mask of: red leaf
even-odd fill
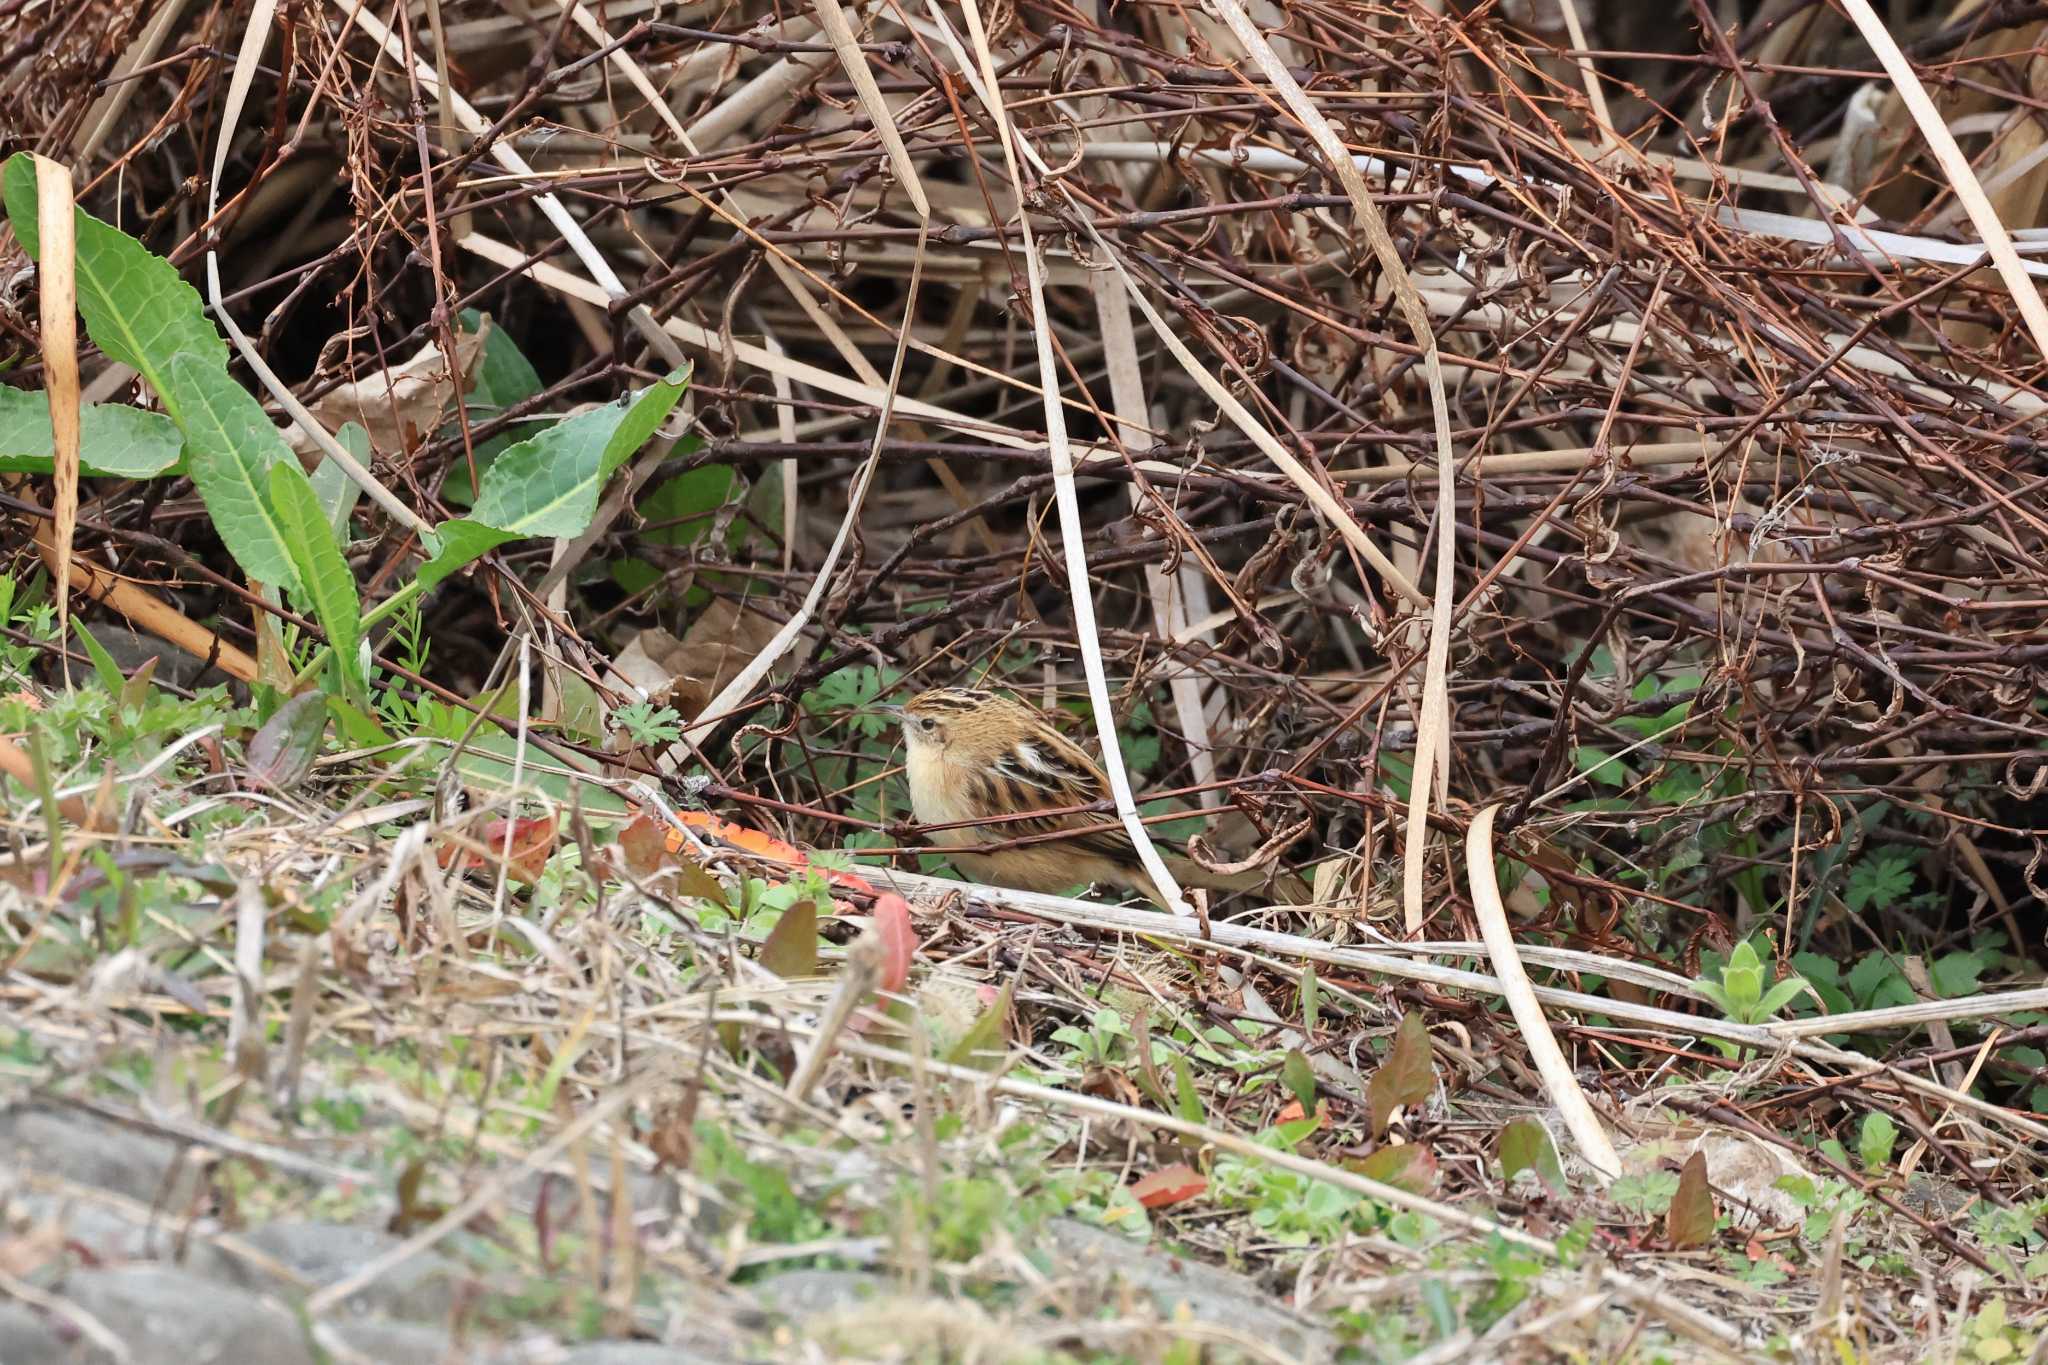
[[[464,870],[493,865],[499,856],[505,856],[510,877],[529,883],[536,882],[542,874],[556,844],[556,819],[552,816],[493,820],[486,825],[476,842],[489,851],[489,857],[452,845],[444,845],[438,855],[439,865],[446,867],[458,863]]]
[[[1670,1203],[1666,1219],[1667,1242],[1674,1250],[1706,1245],[1716,1229],[1717,1217],[1703,1154],[1696,1150],[1688,1159],[1681,1171],[1679,1186]]]
[[[882,974],[879,987],[883,992],[900,992],[907,983],[911,964],[918,946],[918,939],[912,923],[909,904],[902,896],[892,893],[880,893],[874,898],[873,913],[875,925],[882,939],[884,953]]]
[[[1416,1195],[1429,1195],[1435,1186],[1438,1176],[1438,1165],[1431,1152],[1418,1143],[1384,1146],[1358,1162],[1346,1162],[1361,1175]]]
[[[1377,1137],[1383,1134],[1397,1108],[1419,1104],[1428,1098],[1434,1089],[1433,1049],[1422,1016],[1413,1010],[1404,1013],[1397,1029],[1394,1042],[1385,1062],[1374,1074],[1368,1086],[1373,1135]]]
[[[617,841],[627,868],[636,875],[645,876],[659,869],[669,851],[667,841],[669,832],[647,814],[641,813],[620,831]]]
[[[1196,1198],[1208,1190],[1208,1181],[1185,1163],[1178,1163],[1153,1172],[1137,1180],[1130,1188],[1135,1199],[1146,1209],[1156,1209]]]

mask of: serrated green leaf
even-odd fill
[[[1987,965],[1983,958],[1973,952],[1957,952],[1944,955],[1931,963],[1929,969],[1930,981],[1938,997],[1948,999],[1958,998],[1976,992],[1979,979]]]
[[[78,209],[75,226],[79,310],[92,340],[112,359],[138,370],[158,392],[175,419],[183,418],[166,387],[167,371],[175,356],[226,374],[226,343],[205,315],[200,295],[171,264],[119,230]],[[19,240],[32,258],[40,259],[36,178],[31,156],[22,152],[9,160],[0,175],[8,216]]]
[[[303,597],[308,600],[328,639],[347,696],[360,701],[368,695],[359,657],[362,607],[353,575],[334,538],[333,529],[310,482],[295,461],[279,461],[270,470],[270,502],[277,521],[284,528]]]
[[[80,415],[81,472],[93,476],[144,478],[160,475],[176,465],[184,443],[176,425],[165,415],[119,404],[83,404]],[[0,472],[47,474],[54,469],[52,430],[46,394],[0,386]]]
[[[187,468],[211,514],[217,533],[248,577],[295,591],[300,587],[291,549],[268,503],[269,469],[281,459],[297,461],[256,400],[225,371],[198,357],[178,356],[170,362],[166,402],[175,393],[187,439]]]
[[[1887,981],[1902,979],[1898,964],[1880,952],[1872,952],[1859,959],[1851,968],[1847,977],[1847,984],[1854,999],[1864,1003],[1866,1008],[1875,999],[1878,991]]]
[[[629,400],[611,403],[551,427],[503,452],[485,473],[470,520],[523,537],[577,535],[587,528],[595,511],[600,491],[613,472],[654,434],[681,396],[689,375],[684,368]]]

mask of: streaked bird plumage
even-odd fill
[[[1039,709],[989,691],[942,687],[916,696],[899,708],[907,749],[906,766],[913,810],[921,825],[958,827],[932,829],[929,836],[947,848],[960,868],[978,880],[1024,890],[1056,892],[1083,882],[1128,888],[1159,904],[1164,902],[1123,828],[1102,828],[1114,815],[1076,810],[1063,814],[1032,814],[1092,805],[1109,799],[1108,780],[1087,752],[1059,732]],[[1254,872],[1229,876],[1213,873],[1183,857],[1168,856],[1169,869],[1182,884],[1225,890],[1248,890],[1264,885],[1264,875]],[[1075,831],[1066,837],[974,853],[978,846],[1067,830]]]

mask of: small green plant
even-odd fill
[[[1853,1233],[1855,1219],[1872,1204],[1871,1197],[1842,1180],[1813,1178],[1800,1175],[1786,1175],[1774,1182],[1776,1188],[1786,1193],[1806,1213],[1801,1228],[1801,1239],[1812,1248],[1825,1245],[1838,1221],[1849,1221],[1851,1230],[1845,1237],[1845,1251],[1852,1255],[1861,1254],[1862,1240]]]
[[[1766,1023],[1807,987],[1805,980],[1795,973],[1764,989],[1765,969],[1758,954],[1748,941],[1738,944],[1720,971],[1718,980],[1703,975],[1692,984],[1731,1021],[1747,1025]]]
[[[2006,1208],[1981,1203],[1971,1211],[1972,1233],[1982,1246],[1994,1250],[1994,1259],[2007,1265],[2013,1277],[2033,1279],[2048,1274],[2048,1236],[2044,1236],[2043,1225],[2048,1219],[2048,1197]]]
[[[1129,1060],[1134,1044],[1129,1024],[1117,1010],[1105,1007],[1097,1010],[1086,1028],[1066,1024],[1051,1034],[1052,1041],[1064,1044],[1072,1049],[1078,1062],[1086,1066],[1110,1066]],[[1153,1047],[1155,1065],[1169,1059],[1172,1051],[1156,1042]]]
[[[2036,1335],[2025,1332],[2009,1322],[2004,1299],[1995,1297],[1987,1301],[1964,1325],[1962,1359],[1993,1365],[1997,1362],[2022,1359],[2033,1350]]]
[[[1843,902],[1852,913],[1861,913],[1868,908],[1885,909],[1907,900],[1916,882],[1917,855],[1910,849],[1889,847],[1868,852],[1858,860],[1851,872],[1843,892]]]
[[[1661,1216],[1667,1211],[1679,1188],[1680,1178],[1675,1171],[1651,1170],[1619,1177],[1609,1189],[1609,1196],[1618,1206],[1639,1218],[1647,1219]]]
[[[720,1125],[706,1121],[695,1125],[697,1173],[724,1197],[755,1240],[783,1244],[816,1241],[827,1235],[831,1228],[820,1211],[830,1203],[829,1192],[797,1191],[782,1165],[752,1160]]]
[[[1897,1124],[1881,1110],[1865,1115],[1858,1134],[1858,1154],[1866,1171],[1878,1174],[1889,1170],[1898,1132]]]
[[[672,706],[656,707],[649,701],[636,701],[615,709],[612,713],[613,721],[637,747],[672,743],[682,737],[681,716]]]
[[[332,663],[337,693],[367,704],[357,645],[376,623],[495,547],[521,538],[575,536],[588,527],[604,483],[659,430],[689,382],[686,366],[638,393],[547,426],[498,452],[484,471],[469,514],[421,534],[429,557],[413,581],[366,613],[338,539],[340,529],[262,405],[230,372],[228,347],[194,291],[172,264],[126,233],[80,210],[73,210],[79,310],[91,339],[108,357],[140,373],[163,407],[162,414],[114,405],[93,405],[81,418],[83,468],[89,474],[145,479],[181,471],[191,478],[225,546],[250,579],[282,590],[318,618],[330,646],[301,672]],[[0,467],[46,473],[51,466],[47,400],[9,388],[0,400]],[[37,174],[30,154],[21,152],[0,165],[0,190],[14,234],[32,259],[42,256]],[[508,364],[503,347],[488,347],[478,383],[487,401],[527,386],[531,366]]]

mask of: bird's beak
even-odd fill
[[[900,721],[903,717],[904,709],[901,704],[880,703],[870,704],[868,709],[888,716],[892,719]]]

